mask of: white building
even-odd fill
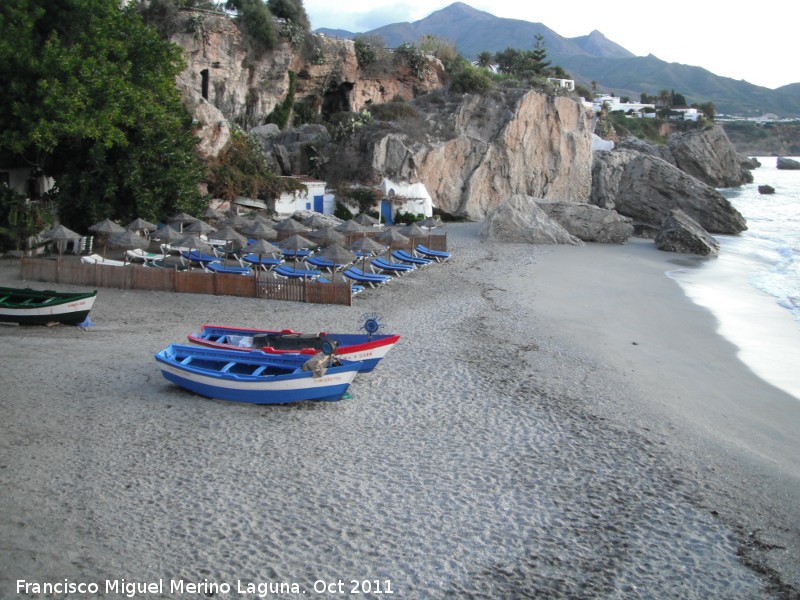
[[[333,205],[329,197],[327,202],[325,196],[326,182],[299,177],[298,179],[306,186],[307,191],[284,192],[275,202],[275,211],[278,217],[282,217],[291,216],[296,211],[314,211],[323,214],[333,214]]]
[[[605,95],[596,95],[592,102],[592,110],[596,113],[600,113],[605,104],[609,112],[620,111],[635,117],[640,117],[655,116],[655,105],[651,104],[627,102],[621,102],[619,98],[615,96]]]
[[[547,83],[555,87],[571,91],[575,91],[575,83],[573,79],[548,78]]]

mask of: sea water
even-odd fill
[[[667,273],[680,284],[690,299],[710,310],[717,319],[719,333],[737,346],[739,358],[760,377],[800,399],[800,170],[777,170],[775,157],[758,157],[762,167],[753,170],[754,182],[737,188],[719,190],[746,219],[748,229],[737,235],[716,235],[720,245],[719,256],[699,263],[697,268],[683,268]],[[758,185],[769,185],[775,189],[775,194],[759,194]]]

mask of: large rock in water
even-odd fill
[[[604,209],[587,203],[577,203],[537,200],[537,204],[549,217],[557,222],[571,234],[586,242],[612,243],[623,244],[631,237],[634,228],[631,219],[623,216],[613,210]]]
[[[796,160],[790,158],[782,157],[778,157],[776,163],[777,169],[786,170],[800,170],[800,163]]]
[[[593,166],[591,203],[604,208],[613,208],[637,222],[658,227],[673,209],[679,208],[695,220],[708,232],[735,234],[747,229],[745,219],[718,191],[659,158],[629,150],[617,150],[610,152],[595,152]]]
[[[681,210],[677,209],[672,211],[664,220],[655,241],[659,250],[674,252],[696,254],[704,256],[717,255],[719,251],[719,242],[710,235],[694,220]]]
[[[539,207],[535,198],[521,194],[513,195],[507,202],[502,203],[489,213],[485,219],[479,234],[483,239],[506,242],[541,244],[561,244],[582,245],[581,240],[571,234],[555,221],[549,218],[544,210]]]
[[[752,174],[746,167],[747,159],[736,152],[735,148],[720,125],[715,124],[709,127],[671,134],[668,139],[668,146],[677,167],[686,173],[715,188],[733,187],[754,181]]]

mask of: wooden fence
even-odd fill
[[[253,277],[236,274],[208,273],[197,271],[179,271],[175,269],[146,267],[135,264],[120,266],[97,264],[85,264],[80,261],[60,258],[47,259],[23,257],[21,261],[21,277],[26,280],[69,284],[80,286],[179,292],[186,293],[253,297],[300,302],[351,305],[352,298],[351,285],[343,282],[321,283],[307,280],[275,279],[268,272],[258,272]]]

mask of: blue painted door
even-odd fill
[[[392,204],[389,200],[383,199],[381,202],[381,212],[382,220],[385,224],[389,225],[393,224]]]
[[[324,212],[323,201],[323,195],[313,196],[314,202],[313,210],[321,214]]]

